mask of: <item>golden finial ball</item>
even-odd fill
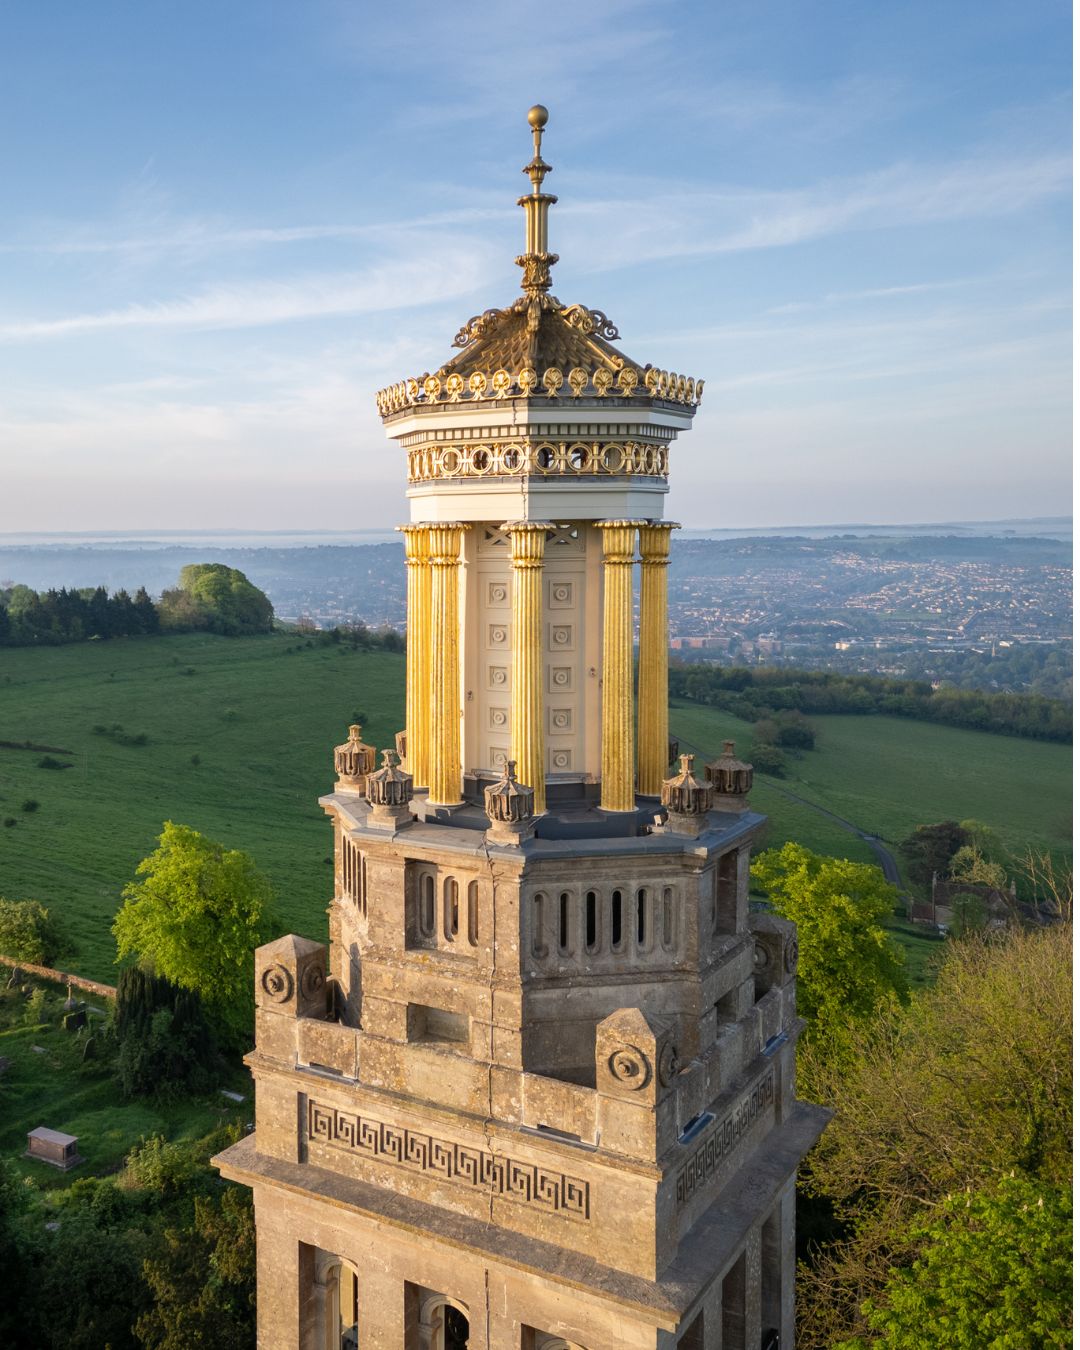
[[[542,105],[536,104],[528,111],[527,118],[529,125],[534,129],[542,129],[546,126],[549,116],[547,108]]]

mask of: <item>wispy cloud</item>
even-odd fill
[[[401,309],[462,296],[476,289],[486,273],[481,250],[457,249],[453,273],[439,278],[435,295],[431,268],[423,261],[379,265],[366,272],[315,275],[278,282],[266,281],[210,287],[194,295],[157,303],[136,303],[113,309],[40,320],[28,320],[0,325],[0,341],[57,338],[125,329],[206,329],[249,328],[313,319]]]
[[[894,228],[1013,214],[1069,192],[1072,166],[1066,155],[999,161],[974,160],[942,165],[899,165],[857,178],[824,182],[812,188],[763,193],[736,189],[705,193],[675,192],[646,199],[570,204],[560,218],[568,232],[583,236],[574,246],[590,249],[611,268],[633,261],[787,247],[841,233]],[[604,247],[594,247],[601,230]]]

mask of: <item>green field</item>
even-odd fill
[[[41,899],[60,916],[78,948],[64,967],[113,983],[116,974],[110,925],[123,886],[154,844],[164,819],[179,821],[251,854],[276,886],[279,913],[288,929],[325,940],[325,910],[332,891],[330,826],[315,799],[333,788],[332,754],[355,711],[371,714],[364,737],[375,746],[393,746],[393,735],[403,725],[404,661],[400,655],[305,644],[300,637],[277,634],[259,638],[231,639],[202,635],[82,644],[38,650],[0,649],[0,740],[34,742],[71,750],[69,770],[42,770],[40,752],[0,748],[0,819],[15,819],[15,826],[0,827],[0,896]],[[127,735],[147,734],[145,746],[124,745],[93,733],[94,724],[119,723]],[[41,802],[33,814],[20,809],[26,798]]]
[[[918,825],[949,819],[976,819],[991,827],[1010,850],[1022,850],[1029,844],[1057,851],[1070,849],[1072,747],[881,716],[813,716],[818,746],[797,758],[790,755],[787,775],[782,781],[757,776],[751,798],[752,806],[770,815],[770,843],[793,837],[816,850],[867,861],[873,859],[864,842],[824,816],[783,796],[785,788],[895,845]],[[735,739],[740,754],[748,750],[751,725],[721,711],[683,702],[672,709],[672,733],[712,756],[718,752],[725,737]]]
[[[55,746],[72,753],[51,756],[72,768],[38,768],[44,752],[0,747],[0,822],[0,871],[0,896],[41,899],[59,915],[77,947],[64,966],[110,983],[116,976],[110,922],[138,861],[151,850],[165,818],[187,824],[228,845],[249,851],[273,882],[286,928],[325,939],[325,909],[331,893],[329,826],[315,799],[333,785],[331,750],[356,712],[365,713],[365,739],[381,748],[403,724],[404,658],[315,643],[288,633],[231,640],[205,635],[90,643],[43,649],[0,649],[0,740]],[[890,718],[815,716],[819,748],[791,761],[789,776],[779,783],[759,775],[751,803],[770,816],[768,844],[795,839],[818,851],[872,862],[866,843],[811,807],[784,796],[784,787],[895,843],[919,823],[973,817],[991,826],[1014,848],[1031,843],[1062,850],[1069,847],[1071,748]],[[690,748],[714,756],[729,736],[743,753],[749,746],[749,724],[716,710],[683,703],[672,709],[672,731]],[[146,745],[125,744],[92,731],[97,724],[149,739]],[[28,798],[40,803],[36,812],[21,809]]]

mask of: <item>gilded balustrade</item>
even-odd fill
[[[628,476],[667,477],[669,460],[668,447],[635,441],[615,442],[534,442],[515,440],[478,443],[435,443],[414,447],[408,451],[408,478],[412,483],[454,478],[480,478],[520,476],[586,476],[609,477]]]

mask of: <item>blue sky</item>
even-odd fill
[[[516,294],[529,104],[548,105],[556,295],[609,313],[629,357],[706,379],[697,425],[673,450],[670,515],[692,526],[979,519],[1066,513],[1070,507],[1070,10],[1061,0],[659,2],[555,0],[547,5],[311,2],[53,0],[0,6],[0,530],[372,527],[405,518],[404,463],[375,416],[374,389],[442,362],[461,321]]]

